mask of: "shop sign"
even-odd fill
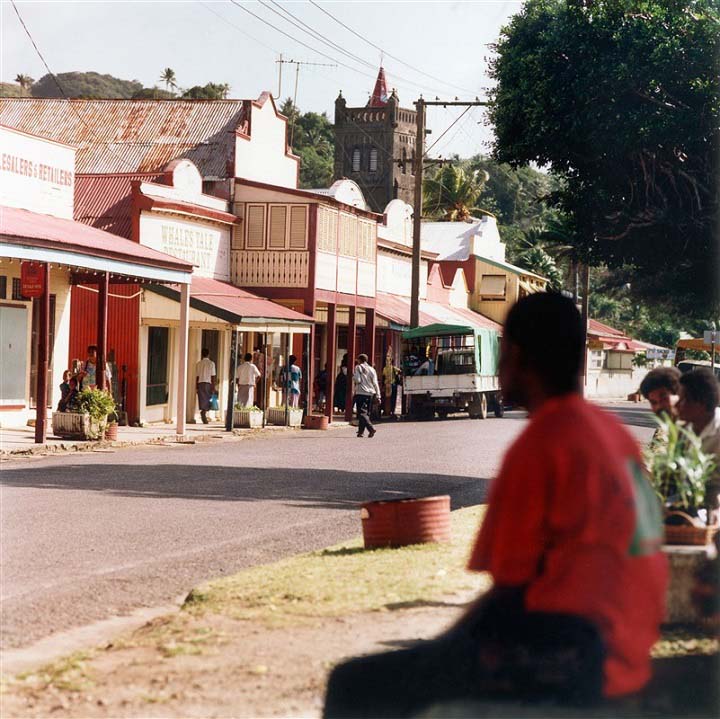
[[[39,263],[27,262],[23,262],[21,266],[21,295],[26,298],[38,298],[44,295],[45,288],[45,274],[43,265]]]

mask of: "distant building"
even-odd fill
[[[399,99],[395,91],[387,93],[384,70],[381,66],[373,94],[365,107],[348,107],[345,98],[340,93],[335,103],[335,143],[334,176],[336,180],[347,178],[355,181],[360,187],[371,210],[381,214],[392,199],[400,199],[408,203],[413,202],[416,123],[416,110],[401,108]]]

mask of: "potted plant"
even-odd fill
[[[706,498],[706,484],[712,476],[716,466],[714,458],[703,451],[699,437],[688,428],[668,418],[658,418],[660,429],[659,436],[653,441],[646,458],[652,485],[665,508],[666,544],[707,544],[718,530],[718,526],[708,526],[705,519],[711,517],[708,508],[704,506]]]
[[[53,433],[58,436],[69,438],[88,439],[98,439],[103,437],[107,425],[108,415],[114,413],[115,405],[111,395],[107,391],[96,389],[87,389],[79,392],[71,410],[66,412],[54,412],[52,416]]]
[[[264,415],[263,410],[256,406],[247,406],[236,404],[233,413],[233,426],[247,428],[262,428]]]
[[[297,408],[281,406],[276,406],[268,408],[266,420],[268,424],[283,426],[296,427],[300,427],[303,419],[303,412],[302,408]],[[286,420],[286,408],[287,410],[287,423]]]

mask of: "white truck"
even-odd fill
[[[408,414],[421,419],[433,419],[435,414],[444,419],[449,413],[466,411],[471,418],[485,419],[491,409],[497,418],[503,415],[504,409],[498,378],[499,337],[497,331],[460,325],[432,324],[403,332],[404,354],[404,373],[403,390],[408,402]]]

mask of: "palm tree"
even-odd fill
[[[163,73],[161,75],[160,80],[166,84],[166,88],[169,92],[171,86],[174,90],[177,86],[176,81],[176,77],[175,73],[173,69],[168,67],[164,69]]]
[[[488,178],[487,173],[480,171],[467,171],[463,168],[453,164],[443,165],[439,171],[425,180],[424,187],[425,192],[424,213],[441,221],[467,221],[473,216],[479,214],[491,214],[486,210],[474,206],[478,199]]]
[[[15,82],[21,86],[23,93],[27,93],[30,88],[34,82],[34,79],[28,75],[22,74],[18,74],[15,79]]]

